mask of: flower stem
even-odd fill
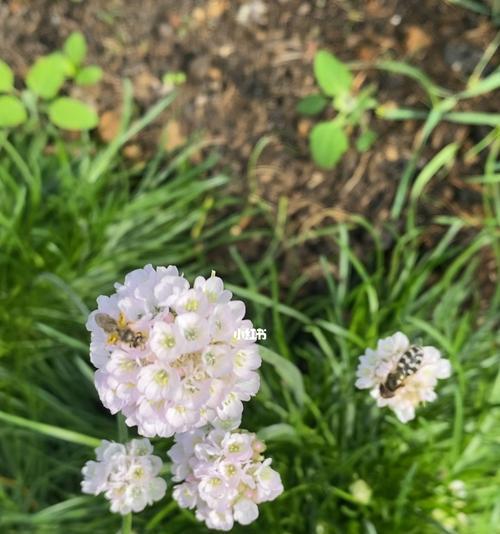
[[[120,443],[124,443],[127,441],[128,437],[128,430],[127,426],[125,422],[125,418],[122,414],[118,414],[117,419],[118,436],[118,440]]]
[[[131,534],[132,532],[132,514],[131,512],[126,515],[123,516],[122,523],[122,527],[121,534]]]

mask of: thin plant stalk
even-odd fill
[[[123,516],[122,523],[122,534],[131,534],[132,532],[132,514],[131,512]]]

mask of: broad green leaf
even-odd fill
[[[71,62],[67,56],[60,52],[53,52],[47,56],[53,60],[59,62],[64,73],[66,77],[71,77],[75,75],[76,69],[75,65]]]
[[[372,130],[367,130],[361,134],[356,141],[356,147],[358,151],[363,152],[369,150],[377,138],[377,134]]]
[[[72,32],[65,42],[63,49],[65,54],[75,66],[81,65],[85,58],[87,51],[87,47],[85,38],[81,32]]]
[[[326,51],[318,51],[315,56],[314,61],[314,72],[317,82],[324,93],[329,96],[335,96],[349,91],[352,81],[352,76],[348,68],[332,54]]]
[[[313,116],[318,114],[323,111],[328,102],[326,98],[321,95],[318,94],[314,95],[309,95],[300,100],[296,108],[299,113],[306,115]]]
[[[14,82],[14,76],[12,71],[8,65],[0,59],[0,93],[4,92],[8,92],[12,91]]]
[[[0,96],[0,127],[11,127],[19,125],[26,121],[27,117],[26,109],[21,101],[16,97],[12,95]]]
[[[61,128],[71,130],[86,130],[94,128],[98,123],[98,117],[95,111],[85,103],[73,98],[65,97],[60,97],[53,102],[49,107],[49,117],[52,123]]]
[[[54,54],[52,55],[43,57],[38,59],[28,72],[26,79],[27,86],[36,94],[45,99],[50,99],[55,97],[64,83],[67,66],[61,54]]]
[[[169,86],[179,86],[185,83],[187,78],[185,73],[181,71],[172,71],[164,74],[162,78],[162,84]]]
[[[102,77],[103,73],[100,67],[95,65],[91,65],[83,68],[79,71],[74,81],[79,85],[92,85],[98,82]]]
[[[303,405],[305,401],[306,397],[305,389],[301,372],[299,370],[293,363],[266,347],[260,346],[259,348],[262,359],[273,366],[283,381],[293,393],[299,405]]]
[[[313,158],[317,165],[326,169],[333,168],[348,148],[348,139],[340,126],[333,121],[319,123],[313,128],[310,134],[310,147]]]

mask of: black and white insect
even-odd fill
[[[380,393],[383,398],[390,398],[394,397],[396,390],[402,387],[406,379],[418,371],[422,363],[424,355],[422,346],[412,345],[400,358],[397,364],[396,369],[387,376],[386,381],[382,384],[380,384]]]

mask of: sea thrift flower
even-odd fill
[[[197,519],[204,521],[209,528],[227,531],[233,527],[235,521],[243,525],[247,525],[257,519],[259,513],[257,504],[273,500],[283,491],[280,475],[270,467],[271,459],[265,459],[261,454],[265,449],[264,444],[256,438],[255,434],[244,431],[234,431],[228,432],[218,429],[207,430],[199,429],[194,431],[176,435],[174,445],[168,453],[173,462],[172,472],[174,481],[179,483],[174,487],[173,496],[181,507],[195,509]]]
[[[437,380],[448,378],[451,373],[451,366],[449,360],[443,359],[440,353],[435,347],[429,346],[418,347],[411,346],[407,336],[399,331],[392,336],[379,340],[376,349],[367,349],[359,359],[356,386],[361,389],[371,389],[371,394],[376,400],[379,407],[387,406],[393,410],[400,421],[407,422],[415,417],[415,409],[420,403],[433,401],[438,397],[434,390],[437,384]]]
[[[129,426],[137,425],[140,434],[148,437],[159,436],[168,437],[177,432],[185,432],[209,423],[227,429],[237,428],[241,420],[242,404],[256,394],[259,388],[259,375],[256,371],[261,363],[257,345],[252,340],[238,339],[235,333],[240,329],[252,329],[252,323],[244,319],[245,307],[242,302],[231,300],[232,294],[224,288],[222,280],[213,274],[208,279],[197,277],[192,288],[174,266],[154,268],[150,265],[127,274],[124,284],[115,284],[116,292],[109,297],[101,296],[97,299],[98,309],[90,314],[86,327],[91,331],[90,357],[96,367],[95,382],[101,401],[112,413],[123,412]]]
[[[84,478],[81,484],[83,492],[96,495],[102,493],[111,503],[111,511],[124,515],[130,512],[140,512],[148,505],[163,498],[166,491],[166,481],[157,476],[162,467],[162,460],[157,456],[152,455],[153,448],[148,439],[136,439],[125,445],[104,440],[96,450],[97,461],[88,461],[82,470]]]
[[[349,486],[349,490],[355,499],[362,504],[366,505],[370,503],[371,498],[372,494],[372,490],[368,484],[362,479],[358,479]]]

